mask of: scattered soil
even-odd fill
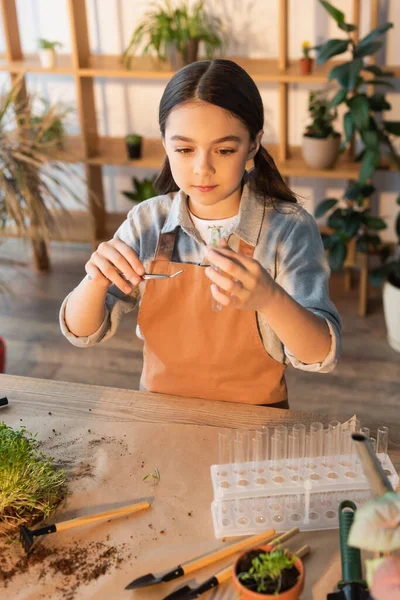
[[[120,549],[112,545],[107,545],[101,542],[90,542],[86,543],[80,542],[79,545],[52,547],[47,547],[40,544],[34,548],[28,556],[22,555],[13,565],[10,556],[10,547],[0,546],[0,587],[7,587],[14,577],[35,569],[35,574],[42,583],[52,582],[56,579],[57,589],[64,600],[72,600],[76,595],[80,586],[89,584],[114,568],[118,568],[124,560],[120,553],[126,548],[124,543]],[[33,583],[34,577],[32,572],[31,580]]]
[[[291,569],[284,569],[281,574],[282,576],[282,583],[280,592],[283,592],[293,587],[296,583],[300,573],[294,565]],[[247,553],[246,555],[238,564],[236,573],[239,574],[248,571],[252,564],[252,560],[264,551],[254,550]],[[271,581],[268,585],[266,580],[266,591],[258,593],[265,595],[269,594],[271,595],[275,593],[276,589],[276,582]],[[253,591],[257,591],[257,584],[252,578],[241,582],[243,586]]]

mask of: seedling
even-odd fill
[[[160,480],[160,475],[159,471],[157,467],[155,467],[154,470],[145,475],[142,479],[144,481],[150,477],[156,480],[157,484]]]
[[[248,588],[259,593],[272,593],[276,595],[280,593],[282,585],[282,571],[292,569],[297,558],[295,555],[290,555],[284,550],[277,548],[267,552],[260,551],[257,556],[254,556],[251,561],[251,565],[249,569],[238,574],[239,580]],[[270,591],[273,587],[273,592]]]

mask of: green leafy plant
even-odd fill
[[[157,484],[160,480],[160,475],[159,471],[157,467],[155,467],[153,471],[145,475],[142,479],[144,481],[148,479],[149,478],[156,480]]]
[[[307,58],[306,59],[310,58],[309,53],[311,49],[311,46],[309,41],[303,41],[302,44],[302,48],[303,58]]]
[[[42,114],[31,116],[30,123],[30,128],[33,136],[39,139],[44,143],[54,144],[59,149],[63,149],[66,133],[64,123],[67,116],[72,110],[71,108],[62,106],[61,104],[57,104],[51,105],[47,100],[41,99],[43,107]],[[53,115],[52,121],[50,124],[47,122],[49,113]]]
[[[22,93],[20,78],[10,90],[0,96],[0,229],[12,229],[17,235],[31,240],[35,263],[37,270],[49,270],[49,262],[47,244],[51,234],[58,229],[54,216],[54,209],[62,211],[68,217],[67,211],[64,206],[64,199],[69,197],[82,206],[81,191],[78,183],[83,183],[71,164],[67,162],[56,162],[54,151],[60,141],[60,127],[59,122],[62,118],[59,107],[47,105],[39,117],[40,121],[32,121],[34,96]]]
[[[330,71],[328,79],[337,81],[340,87],[330,102],[332,109],[344,103],[347,108],[343,120],[345,138],[341,148],[342,153],[348,147],[355,137],[361,141],[363,146],[356,159],[360,164],[358,179],[350,182],[341,200],[334,198],[324,199],[318,206],[315,213],[316,217],[322,217],[331,210],[327,223],[333,233],[323,235],[324,247],[329,250],[329,258],[332,269],[336,270],[342,267],[347,255],[347,243],[355,237],[357,250],[361,252],[378,251],[382,252],[382,259],[386,262],[388,250],[383,248],[379,232],[387,227],[384,220],[372,215],[366,200],[376,189],[370,182],[383,157],[400,170],[400,156],[393,143],[393,136],[400,136],[400,122],[385,120],[382,116],[383,111],[391,110],[391,106],[386,99],[382,88],[393,88],[392,83],[387,79],[394,75],[390,72],[386,72],[376,65],[366,64],[365,59],[375,54],[382,46],[382,41],[377,39],[385,34],[394,24],[386,22],[374,29],[356,43],[350,34],[357,29],[355,25],[346,23],[344,13],[325,0],[319,0],[341,30],[347,33],[347,39],[331,39],[316,47],[317,55],[317,64],[323,64],[328,60],[349,50],[351,54],[350,60],[336,66]],[[394,259],[391,263],[390,270],[399,262]],[[373,86],[373,94],[368,93],[367,86]],[[397,222],[397,234],[400,230],[400,221],[398,217]]]
[[[137,144],[141,143],[142,140],[142,136],[135,134],[129,134],[125,136],[125,139],[128,144]]]
[[[67,494],[67,477],[64,469],[57,467],[53,458],[45,456],[39,449],[39,441],[23,427],[16,430],[2,422],[0,422],[0,532],[11,534],[20,524],[31,524],[43,519],[51,514]]]
[[[127,47],[120,58],[129,69],[133,54],[140,43],[145,42],[143,54],[154,52],[160,60],[167,61],[168,44],[173,44],[181,55],[185,64],[188,60],[188,44],[191,40],[195,40],[204,42],[207,57],[211,58],[217,50],[221,49],[223,44],[222,35],[222,27],[220,19],[209,14],[205,8],[205,0],[199,0],[191,9],[187,0],[183,0],[179,6],[174,8],[169,0],[164,0],[155,4],[151,10],[147,12],[142,21],[134,31]]]
[[[251,561],[251,565],[249,569],[238,574],[239,580],[247,587],[259,593],[270,593],[271,583],[274,590],[273,594],[277,595],[280,593],[282,585],[282,572],[286,569],[292,569],[297,558],[295,555],[289,555],[285,549],[277,548],[267,552],[259,552]]]
[[[333,128],[332,123],[337,117],[337,110],[331,108],[328,100],[325,96],[323,91],[311,91],[309,94],[309,103],[308,108],[312,121],[312,123],[306,127],[305,135],[311,137],[321,139],[325,139],[332,135],[339,135]]]
[[[138,203],[144,201],[153,197],[158,194],[154,188],[154,183],[157,177],[158,176],[154,176],[150,178],[145,178],[141,181],[134,177],[132,178],[132,182],[134,190],[133,192],[129,191],[122,191],[123,195],[132,201]]]
[[[57,47],[62,47],[62,45],[59,41],[52,42],[43,38],[39,38],[39,48],[42,49],[48,49],[53,50],[55,51]]]

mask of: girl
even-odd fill
[[[166,158],[156,184],[159,195],[134,207],[111,241],[101,243],[86,265],[87,276],[65,300],[61,308],[60,318],[63,334],[76,346],[87,347],[107,339],[115,333],[122,314],[131,311],[139,300],[138,333],[144,341],[144,362],[140,389],[155,392],[217,400],[288,407],[284,370],[289,362],[301,370],[327,372],[335,367],[340,345],[340,318],[328,295],[329,270],[318,229],[313,218],[297,204],[296,197],[285,184],[268,152],[261,145],[264,119],[262,99],[254,82],[241,67],[229,60],[197,61],[178,71],[166,86],[159,108],[159,121]],[[222,227],[225,241],[217,250],[207,246],[209,225]],[[143,280],[144,273],[172,274],[182,270],[182,274],[170,279]],[[218,312],[211,310],[211,295],[223,308]],[[248,161],[254,168],[246,172]]]

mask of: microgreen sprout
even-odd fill
[[[157,467],[155,467],[154,470],[145,475],[142,479],[144,481],[150,477],[154,479],[158,483],[160,480],[160,475],[159,471]]]

